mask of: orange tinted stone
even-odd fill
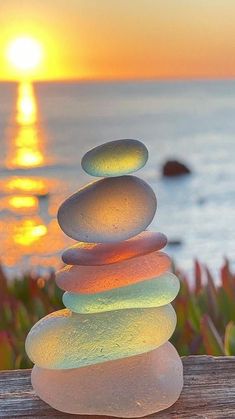
[[[115,243],[90,243],[80,242],[65,250],[62,255],[62,259],[66,264],[77,265],[102,265],[120,262],[123,260],[131,259],[138,256],[143,255],[162,249],[167,243],[167,238],[164,234],[156,232],[145,231],[128,240]]]
[[[136,283],[145,280],[156,277],[167,271],[171,263],[170,258],[164,252],[154,252],[141,256],[128,260],[107,265],[97,266],[81,266],[77,265],[73,266],[67,266],[56,273],[56,282],[59,287],[66,291],[84,293],[95,293]]]

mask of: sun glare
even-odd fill
[[[23,72],[27,72],[34,69],[41,63],[43,56],[43,49],[41,44],[36,39],[29,37],[20,37],[13,40],[9,45],[7,49],[7,58],[11,65],[18,70]]]

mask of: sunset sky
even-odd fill
[[[235,0],[79,0],[2,0],[0,6],[0,80],[17,80],[23,73],[13,65],[8,56],[10,43],[22,36],[31,37],[39,42],[42,48],[42,57],[30,74],[31,79],[49,80],[58,79],[121,79],[176,78],[226,78],[235,76]]]

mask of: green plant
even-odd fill
[[[219,285],[215,286],[215,281],[207,267],[203,267],[195,260],[194,276],[193,280],[190,284],[189,278],[176,269],[175,270],[181,281],[181,289],[179,294],[173,304],[177,313],[178,321],[176,330],[171,340],[181,355],[201,354],[205,354],[217,356],[222,355],[235,355],[235,277],[232,273],[229,266],[229,262],[226,260],[220,272],[220,280]]]
[[[44,278],[38,277],[30,274],[9,281],[0,269],[0,298],[1,302],[0,311],[0,369],[28,368],[32,366],[31,362],[28,358],[25,352],[24,345],[26,336],[32,325],[42,317],[53,311],[63,307],[61,299],[62,297],[62,292],[55,284],[53,272]]]
[[[213,278],[209,270],[195,261],[194,278],[190,279],[178,269],[174,268],[175,273],[179,276],[181,283],[180,293],[173,303],[177,313],[178,320],[176,330],[171,340],[181,355],[199,354],[222,355],[235,355],[235,278],[230,269],[228,261],[226,259],[220,273],[220,285],[216,286]],[[30,368],[32,364],[25,354],[24,344],[27,333],[35,322],[47,314],[62,307],[62,292],[55,284],[53,271],[44,278],[30,274],[9,281],[0,268],[0,369]]]

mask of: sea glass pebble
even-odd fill
[[[58,211],[58,221],[60,226],[64,233],[76,240],[84,242],[114,242],[128,239],[138,234],[145,229],[149,225],[153,218],[156,210],[156,198],[154,193],[150,186],[142,180],[134,176],[122,176],[102,179],[86,186],[63,202]]]
[[[62,255],[62,260],[67,264],[76,265],[101,265],[114,263],[129,259],[155,251],[162,249],[167,243],[167,238],[164,234],[157,232],[143,231],[142,233],[128,240],[115,243],[88,243],[80,242],[64,251]]]
[[[31,361],[42,368],[59,369],[75,368],[130,356],[150,351],[166,342],[172,334],[176,325],[176,315],[173,308],[170,304],[161,307],[153,308],[119,310],[95,314],[81,314],[73,313],[67,309],[61,310],[50,314],[39,321],[35,324],[29,333],[26,340],[26,351]]]
[[[162,252],[157,251],[128,260],[107,265],[97,266],[93,266],[69,265],[63,268],[56,273],[56,284],[62,289],[69,292],[90,293],[96,293],[101,292],[115,288],[118,288],[156,277],[167,271],[171,263],[169,256]]]
[[[174,300],[179,291],[180,285],[178,278],[173,274],[168,272],[155,279],[140,282],[135,284],[120,288],[113,289],[102,293],[92,294],[82,294],[65,292],[63,296],[63,304],[74,312],[87,314],[130,308],[137,308],[158,307],[169,303]]]
[[[44,369],[34,366],[32,373],[32,385],[37,395],[54,408],[63,412],[80,415],[104,415],[108,417],[116,416],[125,418],[142,417],[163,410],[175,403],[181,392],[183,385],[183,369],[181,359],[173,346],[168,342],[153,351],[123,359],[103,363],[77,369],[61,370],[52,370]]]
[[[129,139],[123,139],[121,140],[111,141],[96,147],[87,152],[82,159],[81,164],[84,171],[93,176],[101,177],[112,176],[119,176],[137,171],[146,164],[148,157],[148,151],[144,144],[137,140]]]

